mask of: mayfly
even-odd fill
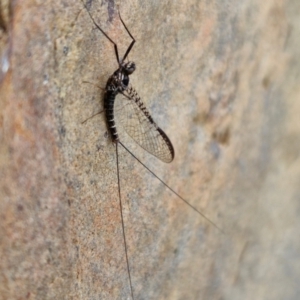
[[[130,84],[129,76],[135,71],[137,65],[132,61],[125,61],[134,45],[136,41],[125,24],[119,12],[120,20],[128,34],[132,40],[123,57],[120,59],[117,45],[102,29],[96,22],[85,4],[83,4],[96,28],[113,44],[114,50],[118,65],[118,69],[109,77],[104,92],[104,109],[93,116],[104,112],[108,131],[111,139],[116,147],[117,179],[118,183],[118,192],[124,248],[126,258],[127,270],[131,294],[131,298],[134,299],[134,291],[131,276],[126,237],[121,196],[119,169],[118,146],[119,144],[144,167],[166,187],[190,207],[199,214],[220,231],[223,232],[217,225],[210,220],[202,213],[183,198],[162,180],[133,154],[120,140],[115,121],[114,103],[117,95],[121,94],[124,102],[125,102],[120,120],[124,129],[139,146],[163,162],[168,163],[173,161],[175,154],[173,146],[170,140],[163,130],[157,126],[143,102],[140,98],[135,90]],[[91,117],[86,120],[83,123],[87,121]]]

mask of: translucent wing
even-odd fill
[[[128,134],[130,136],[144,149],[151,154],[155,156],[162,161],[168,163],[172,161],[174,157],[174,149],[171,142],[165,133],[157,125],[153,120],[149,112],[133,87],[129,86],[125,92],[119,96],[116,99],[122,107],[121,112],[118,114],[120,122]],[[123,99],[119,99],[120,96]]]

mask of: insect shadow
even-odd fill
[[[132,40],[124,55],[120,58],[117,44],[108,36],[96,22],[90,12],[86,5],[82,2],[94,25],[113,45],[118,67],[108,79],[104,91],[103,101],[105,105],[103,109],[82,122],[83,124],[93,117],[99,114],[104,113],[108,132],[112,142],[115,146],[119,204],[124,248],[129,284],[130,286],[131,298],[134,299],[134,287],[131,276],[131,271],[124,220],[121,193],[118,147],[120,145],[136,160],[169,190],[179,198],[187,205],[221,232],[224,233],[219,227],[168,185],[152,171],[135,155],[121,142],[115,120],[115,101],[117,96],[122,98],[118,100],[122,103],[122,113],[119,114],[120,122],[127,133],[136,143],[149,153],[166,163],[171,163],[175,156],[174,148],[166,133],[156,124],[145,105],[134,88],[130,83],[130,76],[136,69],[136,64],[132,61],[125,61],[133,47],[136,41],[124,22],[119,12],[119,16],[120,20],[126,31]]]

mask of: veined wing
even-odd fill
[[[157,125],[153,120],[149,112],[133,87],[130,85],[124,93],[117,97],[123,99],[116,99],[116,102],[121,102],[120,104],[123,108],[119,114],[119,118],[122,125],[128,134],[130,136],[145,150],[159,159],[164,162],[169,163],[174,159],[174,149],[171,142],[166,134]]]

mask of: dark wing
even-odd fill
[[[159,159],[164,162],[169,163],[174,159],[174,149],[171,142],[166,134],[157,125],[153,120],[149,112],[133,87],[129,86],[125,92],[117,97],[116,102],[119,102],[119,106],[122,106],[121,110],[118,114],[120,122],[128,134],[130,136],[145,150]]]

